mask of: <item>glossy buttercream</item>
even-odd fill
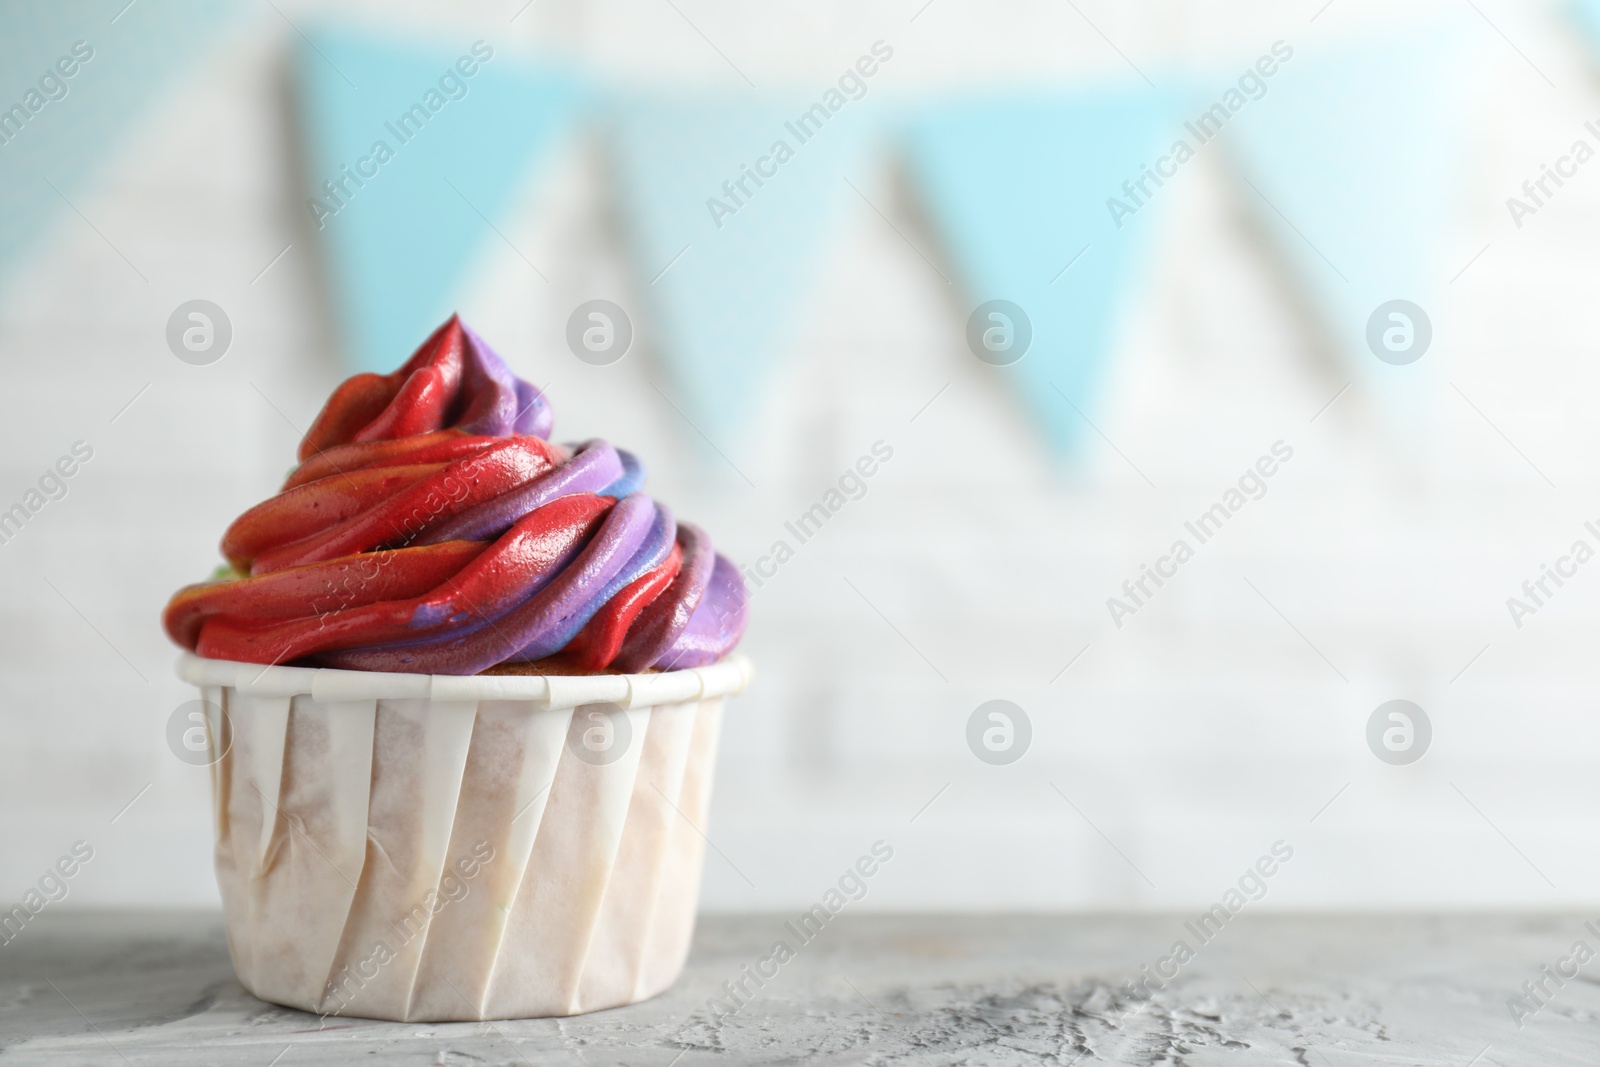
[[[515,375],[475,333],[453,316],[397,372],[355,375],[336,389],[300,445],[299,464],[278,494],[245,512],[226,530],[221,547],[229,566],[218,580],[186,587],[169,602],[163,620],[172,640],[210,659],[435,674],[475,674],[499,665],[539,661],[561,672],[672,670],[708,664],[728,653],[743,634],[748,596],[736,567],[714,551],[708,536],[638,490],[644,473],[634,456],[598,439],[567,447],[549,442],[553,416],[543,393]]]

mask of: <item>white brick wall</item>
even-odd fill
[[[747,649],[762,673],[729,717],[712,826],[706,881],[708,908],[798,906],[879,836],[898,848],[868,906],[1001,909],[1196,905],[1210,901],[1276,837],[1298,850],[1268,906],[1572,907],[1593,895],[1600,793],[1587,771],[1599,742],[1591,651],[1600,632],[1600,571],[1583,573],[1519,632],[1503,601],[1599,515],[1592,315],[1600,186],[1587,174],[1519,233],[1502,201],[1600,110],[1594,73],[1546,6],[1481,4],[1556,83],[1554,91],[1496,37],[1481,79],[1455,262],[1490,246],[1434,312],[1430,431],[1395,434],[1357,389],[1309,422],[1350,377],[1329,356],[1215,156],[1185,170],[1095,421],[1156,488],[1092,435],[1076,463],[1051,462],[996,378],[964,352],[962,301],[871,211],[858,203],[840,230],[751,441],[725,444],[758,487],[752,491],[656,395],[648,340],[615,368],[579,365],[559,339],[570,307],[597,292],[640,306],[590,155],[575,155],[502,221],[506,234],[552,277],[546,286],[499,242],[488,243],[460,297],[461,310],[525,375],[550,384],[560,437],[606,436],[646,457],[653,491],[749,563],[875,439],[891,442],[895,459],[758,594]],[[208,571],[224,524],[276,486],[302,429],[341,374],[291,171],[282,66],[291,31],[268,9],[203,57],[113,152],[78,206],[149,282],[70,213],[0,292],[0,504],[8,504],[77,438],[96,456],[0,556],[1,895],[17,894],[78,837],[98,849],[70,899],[87,905],[213,902],[205,773],[173,760],[162,737],[167,714],[191,695],[173,679],[157,613],[172,589]],[[679,6],[761,85],[809,84],[878,36],[894,36],[904,88],[1120,69],[1121,62],[1068,8],[1042,3],[916,5],[797,5],[792,22],[704,0]],[[1122,48],[1152,65],[1233,56],[1284,33],[1349,33],[1380,6],[1342,0],[1307,27],[1320,3],[1079,3]],[[669,5],[541,3],[516,23],[513,39],[554,41],[620,77],[728,82],[732,73]],[[1297,452],[1255,501],[1123,630],[1111,627],[1103,602],[1280,437]],[[236,325],[233,350],[214,367],[186,367],[166,352],[161,331],[173,306],[200,295],[224,305]],[[1434,719],[1434,751],[1410,769],[1378,764],[1362,740],[1370,710],[1396,695],[1419,701]],[[982,766],[964,748],[964,722],[976,704],[999,696],[1023,704],[1034,721],[1034,750],[1010,768]],[[862,188],[926,249],[933,247],[884,163]],[[448,18],[423,5],[390,21],[494,27],[510,13],[487,3]],[[1556,484],[1548,486],[1450,385],[1454,383]],[[257,283],[250,281],[287,243],[293,249]]]

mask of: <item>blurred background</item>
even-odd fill
[[[300,436],[336,382],[360,368],[393,368],[454,309],[552,399],[559,441],[602,435],[646,459],[650,488],[759,578],[745,649],[760,673],[726,718],[702,903],[714,911],[808,905],[878,838],[896,850],[860,909],[1173,909],[1209,906],[1279,839],[1295,849],[1259,908],[1573,908],[1592,902],[1600,864],[1596,640],[1600,637],[1600,430],[1593,294],[1600,272],[1600,42],[1587,6],[1503,0],[1068,0],[733,3],[726,0],[503,0],[454,4],[110,1],[0,9],[0,516],[0,874],[0,897],[17,899],[78,839],[96,850],[62,907],[215,905],[207,774],[168,749],[168,718],[195,694],[175,679],[158,615],[171,591],[212,571],[225,524],[278,487]],[[633,335],[610,363],[568,344],[575,311],[598,299]],[[1013,702],[1010,763],[968,740],[976,708]],[[1409,700],[1410,748],[1368,741],[1376,708]],[[196,306],[215,330],[197,349],[180,342]],[[827,519],[802,541],[789,526],[820,503]],[[876,451],[872,477],[840,480]]]

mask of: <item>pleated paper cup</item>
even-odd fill
[[[263,1000],[314,1012],[401,1021],[441,1021],[563,1016],[633,1003],[665,991],[682,971],[692,933],[704,852],[704,828],[724,697],[741,691],[751,675],[748,660],[733,656],[709,667],[646,675],[456,677],[274,667],[183,656],[178,675],[202,689],[208,725],[215,817],[215,857],[232,959],[242,985]]]

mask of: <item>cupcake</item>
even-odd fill
[[[215,856],[232,958],[241,983],[259,998],[309,1011],[403,1021],[472,1020],[567,1015],[635,1002],[665,990],[681,972],[692,930],[705,842],[704,826],[723,698],[744,688],[750,667],[732,652],[745,627],[748,597],[739,573],[700,530],[639,491],[644,472],[636,457],[605,442],[551,443],[552,411],[540,390],[514,376],[484,341],[453,316],[394,374],[356,374],[337,388],[307,433],[282,491],[238,517],[221,539],[225,564],[210,581],[180,589],[164,611],[166,632],[186,650],[177,670],[203,693],[215,809]]]

